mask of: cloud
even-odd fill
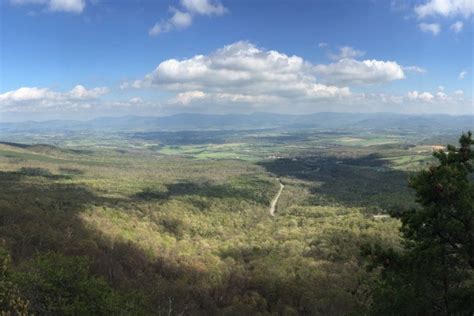
[[[40,5],[44,6],[48,10],[52,12],[59,12],[78,13],[82,13],[86,5],[85,0],[10,0],[10,3],[14,5]]]
[[[434,97],[433,94],[432,94],[428,92],[419,92],[415,90],[415,91],[408,92],[407,96],[409,100],[415,101],[429,102],[433,101]]]
[[[329,55],[331,59],[336,60],[351,58],[351,59],[361,57],[365,55],[364,51],[357,50],[352,47],[348,46],[344,46],[339,49],[339,53],[335,54],[331,54]]]
[[[365,60],[361,61],[345,58],[335,63],[318,65],[314,67],[315,73],[323,77],[328,82],[334,83],[353,84],[362,85],[366,84],[385,83],[397,80],[404,79],[405,75],[402,67],[397,62],[393,61]]]
[[[171,18],[155,23],[149,30],[149,35],[154,36],[175,30],[180,30],[185,29],[192,25],[194,16],[204,15],[208,16],[221,15],[229,11],[218,1],[212,2],[209,0],[181,0],[182,11],[173,7],[169,7],[173,14]]]
[[[464,70],[460,72],[458,76],[459,81],[460,80],[464,80],[465,76],[467,75],[467,71],[465,70]]]
[[[173,16],[170,21],[171,21],[174,26],[180,28],[185,28],[191,25],[192,23],[192,17],[189,13],[185,12],[182,12],[178,10],[176,10]]]
[[[460,89],[450,93],[442,91],[432,92],[425,91],[423,92],[416,91],[411,91],[405,95],[402,102],[396,106],[392,103],[388,103],[386,106],[396,110],[397,112],[414,113],[446,113],[460,115],[472,114],[472,99],[465,99]]]
[[[66,95],[73,99],[90,99],[97,98],[109,92],[109,89],[105,87],[101,87],[95,88],[88,90],[83,86],[81,85],[77,85]]]
[[[179,93],[174,100],[171,100],[174,102],[186,105],[193,101],[201,99],[206,98],[207,94],[201,91],[187,91],[185,92]]]
[[[448,98],[449,98],[447,94],[442,91],[438,91],[435,95],[437,99],[443,101],[448,100]]]
[[[325,48],[329,46],[328,43],[324,42],[320,42],[319,44],[318,42],[318,47],[321,48]]]
[[[433,93],[427,92],[419,92],[415,90],[407,93],[407,101],[416,101],[426,103],[431,103],[435,102],[441,104],[446,104],[455,102],[461,100],[464,94],[463,90],[458,90],[454,91],[452,95],[447,94],[443,86],[439,86],[437,92]]]
[[[405,78],[404,71],[419,73],[427,72],[419,66],[413,66],[403,67],[394,61],[366,60],[357,60],[366,54],[364,51],[356,49],[350,46],[341,46],[337,53],[329,53],[329,58],[335,61],[334,63],[316,65],[313,69],[314,73],[323,79],[324,82],[336,84],[352,84],[359,85],[379,83],[384,83]],[[328,47],[324,42],[323,48]]]
[[[433,92],[412,90],[408,93],[397,95],[385,93],[368,93],[351,91],[352,85],[363,85],[379,83],[388,83],[405,78],[405,72],[424,73],[424,69],[417,66],[403,66],[394,61],[368,60],[357,60],[353,58],[344,58],[332,63],[315,65],[298,56],[285,54],[278,51],[261,48],[247,41],[241,41],[223,47],[209,54],[179,60],[175,59],[163,60],[154,70],[138,80],[123,84],[125,88],[147,89],[149,93],[155,91],[168,97],[161,104],[160,110],[170,114],[184,111],[217,113],[267,111],[274,112],[307,113],[322,111],[387,111],[413,113],[428,112],[466,113],[466,101],[457,93],[449,93],[441,88]]]
[[[474,1],[470,0],[430,0],[425,3],[421,5],[415,7],[415,12],[419,18],[425,18],[431,16],[437,16],[437,15],[446,17],[455,16],[462,16],[466,18],[470,17],[474,12]]]
[[[425,69],[418,66],[406,66],[401,68],[407,72],[417,73],[418,74],[423,74],[427,72]]]
[[[181,0],[181,5],[185,8],[190,12],[194,14],[203,15],[221,15],[227,12],[227,10],[219,1],[212,2],[209,0]]]
[[[256,103],[276,102],[289,104],[300,102],[308,102],[323,99],[345,98],[351,95],[349,88],[318,83],[313,73],[313,65],[296,56],[291,56],[272,50],[264,50],[248,42],[242,41],[223,47],[208,55],[198,55],[188,59],[181,60],[171,59],[161,62],[156,69],[141,80],[136,81],[130,85],[141,88],[152,88],[174,92],[177,94],[173,101],[185,104],[198,100],[213,100],[217,102]]]
[[[149,30],[149,35],[154,36],[159,35],[157,34],[168,32],[177,29],[184,29],[188,27],[192,24],[192,15],[189,13],[180,11],[176,9],[172,8],[171,10],[174,12],[172,17],[168,20],[157,23]]]
[[[37,100],[45,98],[51,98],[55,96],[54,93],[45,88],[29,87],[22,87],[16,90],[7,92],[0,94],[0,104],[8,102],[19,102]]]
[[[372,111],[378,111],[382,110],[403,113],[439,113],[462,114],[472,114],[472,99],[465,99],[463,91],[459,90],[449,93],[438,87],[438,91],[434,92],[413,90],[408,92],[404,95],[394,95],[383,93],[367,93],[353,101],[359,103],[361,108],[368,109]]]
[[[138,97],[133,97],[128,100],[128,101],[130,104],[134,104],[136,105],[143,104],[144,102],[144,100],[142,98]]]
[[[441,28],[439,24],[435,23],[422,23],[418,24],[418,26],[421,31],[426,32],[432,33],[434,35],[438,35],[441,30]]]
[[[0,109],[4,109],[21,107],[30,108],[47,108],[51,107],[62,108],[84,106],[86,106],[88,101],[94,100],[108,93],[109,89],[105,87],[101,87],[88,89],[81,85],[77,85],[70,90],[71,91],[61,92],[53,91],[47,88],[29,87],[22,87],[16,90],[6,92],[0,95]]]
[[[464,25],[462,21],[458,21],[454,23],[450,26],[450,29],[454,31],[456,33],[458,33],[462,31]]]
[[[80,13],[84,10],[86,3],[85,5],[85,0],[50,0],[49,3],[49,9],[52,11],[60,11],[76,13]]]

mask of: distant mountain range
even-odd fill
[[[125,116],[121,117],[104,117],[86,121],[60,120],[43,121],[39,122],[31,121],[8,123],[0,123],[0,133],[19,133],[23,132],[34,133],[57,132],[93,132],[106,131],[129,132],[164,131],[203,130],[238,130],[284,128],[288,129],[311,128],[326,130],[360,129],[369,130],[391,129],[400,130],[446,130],[461,131],[474,130],[474,115],[454,116],[437,114],[415,115],[388,113],[343,113],[324,112],[306,115],[295,115],[264,113],[216,115],[212,114],[197,114],[185,113],[162,117]]]

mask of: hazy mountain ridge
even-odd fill
[[[10,123],[0,123],[0,132],[80,132],[108,130],[113,131],[170,131],[193,130],[235,130],[277,128],[305,128],[338,129],[352,128],[365,129],[402,129],[419,128],[432,129],[437,128],[461,130],[474,129],[474,115],[453,116],[440,114],[413,115],[389,113],[344,113],[322,112],[306,115],[294,115],[267,113],[239,114],[224,114],[226,115],[185,113],[162,117],[125,116],[119,117],[102,117],[86,121],[62,120],[40,121],[42,122],[30,121]]]

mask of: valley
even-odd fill
[[[415,206],[414,194],[407,186],[410,175],[432,163],[432,146],[457,136],[449,133],[420,136],[383,130],[329,132],[316,129],[257,130],[162,132],[137,133],[111,131],[80,134],[41,132],[29,135],[2,134],[0,149],[0,201],[1,215],[0,236],[16,267],[17,282],[24,293],[39,290],[30,288],[35,276],[28,272],[41,267],[39,260],[52,260],[51,256],[87,259],[86,270],[104,282],[104,296],[89,297],[89,307],[101,313],[156,314],[176,313],[209,314],[292,314],[335,315],[367,310],[371,300],[370,290],[376,282],[379,272],[366,270],[367,260],[362,254],[363,245],[374,243],[386,248],[400,248],[399,221],[389,215]],[[37,309],[43,306],[42,298],[30,302]],[[70,269],[66,262],[62,269]]]

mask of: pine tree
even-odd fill
[[[383,267],[381,284],[375,295],[374,313],[429,315],[471,315],[474,311],[474,199],[473,168],[474,154],[470,148],[474,143],[471,132],[461,135],[459,148],[449,145],[446,151],[434,152],[439,164],[419,173],[411,179],[410,186],[415,190],[419,207],[414,210],[402,213],[400,217],[402,224],[403,250],[399,252],[392,250],[377,253],[376,258]]]

